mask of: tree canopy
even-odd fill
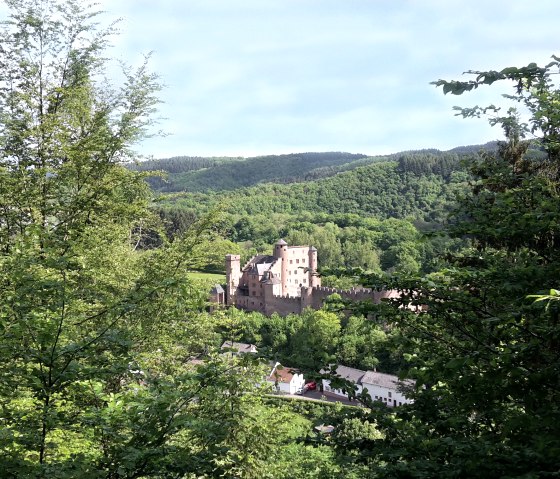
[[[449,233],[470,238],[471,247],[458,255],[449,255],[447,267],[427,276],[385,282],[400,289],[404,294],[394,305],[411,304],[424,305],[423,313],[383,308],[385,316],[401,329],[404,350],[409,361],[408,374],[416,379],[415,403],[395,413],[396,422],[386,423],[385,436],[372,447],[386,450],[375,460],[378,477],[552,477],[558,472],[560,444],[559,389],[560,365],[558,353],[559,317],[558,304],[554,301],[560,270],[559,244],[560,196],[558,142],[559,117],[556,106],[560,91],[555,81],[559,68],[558,57],[545,67],[506,68],[500,72],[473,72],[475,80],[464,82],[436,82],[446,92],[459,93],[497,81],[511,81],[515,85],[511,100],[526,105],[530,117],[523,121],[515,108],[498,117],[494,107],[461,109],[465,116],[492,111],[491,123],[502,126],[506,136],[495,155],[488,154],[472,165],[473,181],[468,194],[459,204]],[[528,141],[537,141],[546,155],[538,158],[526,157]],[[361,451],[368,456],[376,453]]]

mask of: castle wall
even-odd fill
[[[285,316],[289,314],[300,314],[302,310],[300,297],[286,296],[274,296],[267,299],[264,311],[266,315],[270,315],[274,313],[277,313],[282,316]]]
[[[268,315],[277,313],[283,316],[290,314],[300,314],[307,306],[317,310],[321,308],[326,298],[333,294],[339,294],[342,298],[354,301],[363,301],[370,300],[376,304],[380,303],[383,298],[392,298],[400,296],[398,292],[394,290],[384,291],[376,291],[366,288],[357,288],[349,290],[341,290],[334,288],[323,287],[311,288],[302,287],[300,296],[295,296],[276,294],[280,292],[280,287],[276,288],[265,285],[264,290],[265,293],[261,296],[246,296],[238,295],[236,305],[237,307],[251,311],[258,311]]]
[[[375,304],[380,303],[382,299],[389,298],[399,297],[398,291],[392,290],[375,291],[368,288],[354,288],[350,290],[341,290],[334,288],[322,287],[312,288],[311,299],[311,307],[314,309],[320,309],[327,297],[333,294],[339,294],[342,298],[355,301],[363,301],[370,300]]]
[[[249,311],[258,311],[267,314],[265,308],[265,302],[263,297],[257,297],[238,295],[236,299],[235,307]]]

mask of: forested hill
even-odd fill
[[[212,158],[190,157],[180,157],[142,162],[131,167],[136,170],[145,171],[161,170],[168,174],[165,180],[158,178],[149,179],[152,187],[161,192],[189,191],[193,192],[231,190],[254,185],[265,182],[276,183],[290,183],[331,176],[337,173],[376,161],[376,158],[369,158],[365,155],[339,152],[328,152],[326,153],[305,153],[262,156],[247,158],[216,157]]]
[[[421,221],[438,222],[444,217],[457,192],[467,182],[468,176],[462,164],[468,157],[450,153],[408,153],[392,160],[378,161],[324,179],[288,184],[269,183],[243,188],[228,192],[182,192],[163,201],[169,205],[198,212],[212,208],[219,208],[232,214],[249,215],[268,215],[274,213],[299,213],[306,211],[315,213],[338,214],[350,213],[380,218],[414,218]]]
[[[149,179],[151,187],[162,193],[186,191],[193,192],[229,191],[264,183],[299,183],[331,177],[343,172],[380,162],[397,161],[404,156],[422,158],[433,156],[438,157],[446,154],[473,155],[483,150],[494,151],[497,147],[496,141],[481,145],[460,146],[446,152],[435,149],[412,150],[383,156],[371,156],[341,152],[331,152],[299,153],[250,157],[203,157],[181,156],[169,158],[147,160],[130,166],[133,170],[146,172],[153,171],[165,172],[165,178],[155,177]]]

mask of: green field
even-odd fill
[[[194,279],[205,280],[220,284],[224,284],[226,282],[226,278],[224,274],[209,273],[196,271],[189,272],[189,276]]]

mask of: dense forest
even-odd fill
[[[344,267],[380,271],[431,271],[444,248],[456,248],[461,242],[446,237],[441,231],[457,198],[465,189],[470,176],[467,166],[477,156],[442,153],[411,152],[395,155],[395,160],[379,159],[372,163],[322,179],[288,184],[269,183],[233,191],[200,193],[183,192],[159,197],[156,208],[166,225],[167,236],[172,237],[188,229],[190,224],[202,215],[219,210],[220,216],[216,224],[226,241],[219,250],[220,254],[206,266],[213,271],[223,270],[223,253],[240,253],[245,259],[256,253],[268,253],[279,238],[285,238],[290,244],[313,244],[319,249],[319,264],[324,268]],[[439,232],[429,237],[422,234]],[[326,284],[334,284],[329,277]]]
[[[196,192],[201,191],[209,191],[232,190],[265,182],[286,183],[327,176],[374,161],[361,154],[356,154],[331,152],[332,153],[306,153],[283,155],[273,155],[250,158],[198,158],[182,157],[158,160],[151,160],[131,165],[131,169],[139,171],[161,171],[167,173],[164,178],[151,178],[150,183],[156,189],[163,192],[186,191]]]
[[[154,165],[132,167],[131,147],[148,132],[160,84],[146,62],[137,69],[123,68],[123,85],[108,85],[108,43],[115,30],[99,28],[95,14],[76,0],[9,0],[10,20],[0,31],[0,334],[0,476],[8,478],[348,478],[520,478],[557,477],[560,466],[560,289],[560,117],[558,113],[560,57],[545,65],[472,73],[468,81],[435,81],[444,93],[461,94],[499,82],[513,85],[511,100],[523,106],[529,117],[522,120],[514,108],[504,113],[486,107],[461,110],[464,117],[490,116],[490,122],[503,128],[505,139],[484,150],[406,152],[386,159],[347,155],[323,154],[286,155],[286,169],[263,167],[251,183],[239,188],[218,174],[214,190],[204,175],[213,170],[238,171],[264,158],[170,159],[166,164],[170,174],[182,175],[193,190],[170,193],[150,188],[145,179]],[[192,276],[191,270],[219,268],[225,252],[264,252],[281,235],[292,243],[313,243],[320,248],[325,277],[334,283],[398,289],[399,297],[379,303],[346,303],[334,294],[322,308],[284,317],[208,307],[208,284]],[[360,407],[274,395],[263,379],[276,359],[312,378],[337,380]],[[328,371],[337,363],[389,372],[415,381],[408,394],[414,402],[391,409]],[[225,339],[256,343],[259,355],[224,355],[220,348]],[[309,160],[307,172],[293,173],[302,158]],[[329,424],[333,432],[324,433],[316,427]]]

